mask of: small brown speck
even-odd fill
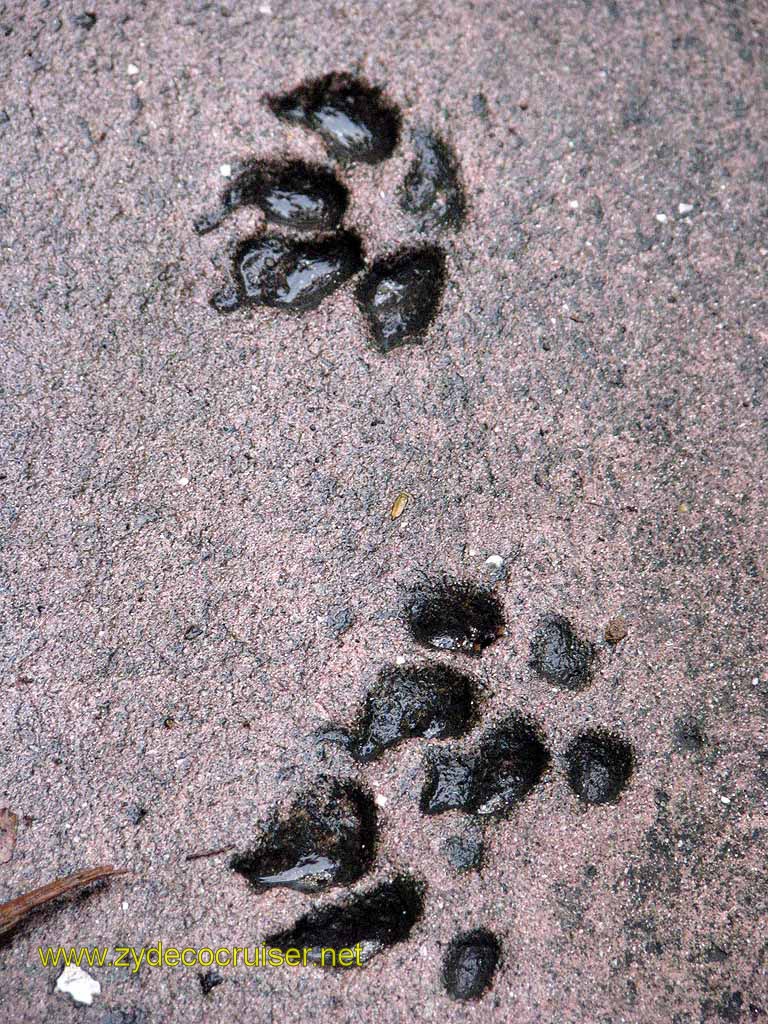
[[[400,492],[397,496],[391,508],[390,516],[393,521],[399,518],[405,510],[408,504],[410,496],[405,492]]]
[[[605,639],[608,643],[616,644],[628,636],[628,630],[626,620],[620,617],[608,621],[605,630]]]

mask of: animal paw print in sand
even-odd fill
[[[220,313],[231,313],[247,305],[263,305],[300,313],[313,309],[354,276],[363,273],[356,287],[357,302],[368,325],[373,347],[384,354],[401,345],[420,341],[437,313],[445,284],[445,255],[437,245],[403,248],[379,258],[366,268],[364,248],[357,233],[342,226],[348,203],[348,190],[332,169],[295,160],[252,160],[243,165],[222,196],[219,208],[198,218],[193,225],[199,235],[215,229],[231,211],[251,205],[261,209],[267,222],[301,234],[265,233],[242,240],[233,252],[231,281],[211,298],[211,306]],[[305,84],[286,94],[266,98],[269,108],[281,120],[317,133],[340,168],[356,162],[377,164],[391,156],[400,139],[400,115],[379,90],[347,74],[334,73]],[[459,227],[464,220],[466,205],[455,156],[445,142],[431,131],[419,130],[412,135],[415,155],[401,188],[400,205],[427,232]]]
[[[440,661],[383,668],[368,695],[353,727],[327,727],[319,739],[341,745],[358,764],[373,762],[386,750],[414,737],[432,741],[426,746],[420,808],[425,816],[459,810],[481,825],[510,817],[551,768],[552,758],[543,729],[534,721],[515,710],[471,740],[461,743],[479,723],[480,687],[472,675]],[[275,815],[253,848],[232,858],[231,867],[244,876],[258,893],[281,885],[313,895],[337,885],[349,886],[370,872],[376,857],[377,817],[375,800],[359,782],[320,776],[310,792],[299,796],[285,816]],[[407,937],[425,910],[427,886],[409,874],[402,874],[342,901],[310,910],[291,927],[264,940],[268,947],[310,949],[309,960],[321,964],[321,949],[360,946],[361,963]],[[404,614],[413,639],[432,651],[476,658],[506,634],[502,607],[494,592],[441,577],[410,595]],[[615,803],[630,780],[635,759],[631,745],[613,732],[590,729],[574,737],[562,756],[566,781],[583,805]],[[530,644],[530,666],[540,677],[563,690],[580,690],[590,684],[597,651],[591,643],[578,637],[565,617],[552,614],[539,623]],[[442,982],[449,995],[460,1001],[479,999],[490,987],[501,955],[501,943],[491,932],[480,927],[454,936],[443,959]],[[482,853],[481,843],[461,842],[449,849],[449,858],[460,871],[477,867]]]

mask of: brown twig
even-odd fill
[[[18,925],[32,910],[76,889],[91,883],[108,877],[126,874],[127,870],[107,865],[79,871],[56,880],[0,905],[0,936],[5,935]]]
[[[231,851],[235,847],[231,844],[224,847],[193,853],[186,855],[185,859],[187,862],[214,856]]]

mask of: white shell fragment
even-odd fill
[[[101,993],[101,984],[76,965],[68,965],[56,981],[56,989],[70,995],[74,1001],[88,1005],[93,1004],[93,996]]]

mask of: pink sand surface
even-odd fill
[[[768,673],[766,662],[767,231],[768,11],[764,2],[352,2],[92,2],[98,21],[89,32],[71,23],[80,6],[13,0],[0,6],[2,345],[0,588],[0,802],[20,816],[15,856],[0,867],[0,900],[97,862],[127,866],[131,875],[30,919],[0,951],[0,1016],[10,1022],[130,1024],[219,1021],[483,1021],[522,1024],[687,1024],[768,1019],[766,844]],[[487,687],[486,724],[519,707],[542,723],[557,767],[511,819],[488,829],[483,873],[460,877],[448,864],[443,844],[463,828],[460,815],[420,816],[423,740],[393,750],[359,775],[385,801],[377,865],[356,890],[407,869],[427,884],[426,911],[409,938],[360,971],[230,970],[206,997],[193,970],[94,968],[103,990],[86,1009],[53,990],[60,971],[38,965],[38,945],[246,945],[290,924],[313,900],[287,891],[256,898],[221,856],[186,862],[189,852],[248,843],[270,810],[323,770],[353,773],[342,751],[321,765],[311,734],[329,719],[349,721],[378,669],[398,656],[422,660],[399,614],[405,591],[425,571],[484,581],[490,554],[504,557],[507,636],[472,666]],[[225,276],[227,243],[259,227],[258,215],[244,211],[202,240],[190,228],[221,188],[220,166],[252,155],[324,157],[320,141],[271,117],[260,97],[337,68],[361,72],[401,106],[406,132],[392,160],[343,172],[354,199],[347,220],[363,234],[369,258],[420,238],[396,200],[410,157],[409,128],[432,124],[454,144],[471,204],[465,230],[445,238],[450,284],[426,343],[382,357],[370,350],[350,286],[301,319],[268,309],[217,318],[206,301]],[[547,611],[564,613],[595,643],[612,617],[624,616],[630,635],[614,649],[603,646],[594,685],[578,695],[552,689],[527,667],[534,624]],[[636,775],[619,805],[582,810],[563,778],[561,755],[575,733],[592,724],[619,729],[637,748]],[[473,1007],[452,1003],[439,982],[443,952],[458,929],[485,926],[499,934],[504,956],[491,993]],[[707,739],[699,753],[675,749],[674,721],[696,715]],[[347,608],[353,625],[338,637],[328,617]],[[388,511],[401,490],[413,497],[394,524]]]

